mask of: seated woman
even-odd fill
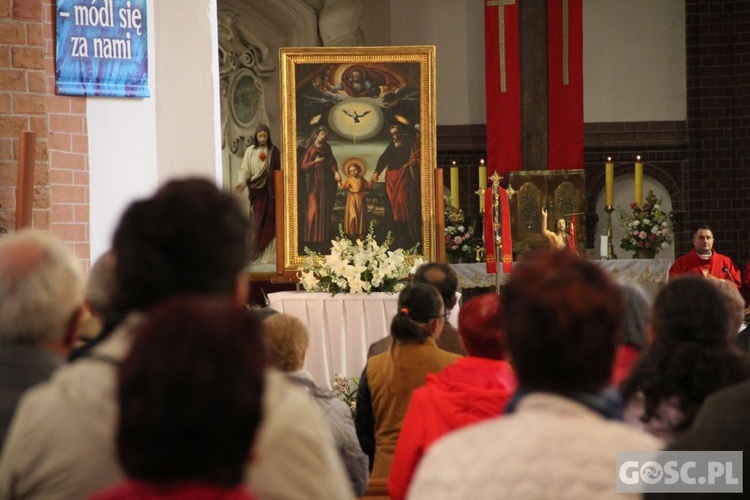
[[[266,343],[272,363],[279,369],[287,374],[289,379],[308,390],[322,409],[342,461],[346,468],[356,496],[363,495],[367,489],[369,472],[367,456],[362,452],[356,434],[351,411],[345,403],[336,397],[333,392],[316,386],[310,373],[304,370],[305,355],[309,345],[309,333],[304,324],[297,318],[287,314],[279,313],[267,317],[264,321]]]
[[[501,414],[516,388],[516,382],[512,367],[506,360],[508,356],[504,328],[504,317],[499,295],[490,293],[473,298],[465,303],[459,313],[459,334],[462,342],[468,352],[468,356],[445,368],[438,374],[428,374],[425,386],[414,391],[399,436],[388,482],[388,487],[391,499],[404,499],[417,464],[431,444],[442,436],[454,430]]]
[[[409,499],[420,500],[499,498],[520,499],[587,499],[616,498],[616,453],[623,450],[657,450],[661,444],[656,438],[617,421],[619,407],[606,389],[610,380],[622,310],[620,292],[600,267],[567,251],[543,251],[530,254],[514,271],[502,290],[501,299],[506,318],[505,327],[508,347],[518,381],[518,388],[501,418],[494,418],[454,431],[435,442],[421,461],[409,490]]]
[[[119,406],[119,422],[116,435],[118,457],[128,477],[128,482],[92,496],[93,500],[162,499],[194,499],[201,498],[247,500],[256,497],[242,487],[243,472],[250,459],[250,452],[261,417],[266,359],[260,320],[244,308],[225,300],[190,297],[176,299],[154,309],[138,331],[130,352],[119,368],[117,394]]]
[[[393,338],[389,351],[370,358],[362,373],[358,390],[355,423],[361,447],[370,458],[372,466],[371,479],[386,479],[389,475],[396,444],[409,401],[414,390],[424,385],[427,374],[440,372],[445,367],[459,360],[461,356],[437,348],[436,339],[442,330],[445,317],[443,301],[437,289],[430,285],[418,283],[406,287],[399,295],[397,313],[392,320],[390,332]]]
[[[659,292],[654,305],[652,324],[653,342],[639,358],[630,375],[621,385],[621,391],[627,402],[624,417],[627,423],[646,430],[667,441],[671,441],[690,428],[701,405],[707,396],[718,389],[743,381],[750,376],[750,363],[728,342],[736,332],[737,325],[728,302],[711,280],[686,275],[671,281]]]

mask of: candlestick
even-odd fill
[[[478,170],[479,180],[479,189],[475,192],[479,197],[479,213],[484,215],[485,211],[485,195],[487,188],[487,168],[484,162],[484,159],[480,159],[480,165]]]
[[[450,173],[451,177],[451,206],[457,209],[459,208],[459,175],[458,168],[455,161],[453,161]]]
[[[606,258],[610,260],[618,258],[614,253],[612,233],[612,212],[614,211],[614,207],[610,205],[605,207],[605,213],[606,211],[608,216],[606,237],[607,239],[607,249]]]
[[[609,207],[613,206],[613,195],[614,169],[614,165],[611,160],[611,157],[608,157],[605,166],[605,205]]]
[[[637,155],[635,166],[635,203],[640,206],[643,201],[643,163],[640,161],[641,157]]]

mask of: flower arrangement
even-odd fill
[[[374,236],[374,228],[372,223],[365,240],[357,239],[355,243],[343,233],[343,229],[339,227],[339,237],[333,240],[330,254],[324,256],[312,251],[306,247],[302,268],[298,275],[304,290],[335,293],[362,293],[383,292],[393,293],[398,292],[404,287],[403,281],[423,263],[423,259],[416,256],[416,246],[408,250],[398,249],[392,251],[388,249],[392,240],[389,232],[382,246],[377,243]]]
[[[630,204],[631,214],[618,207],[618,215],[624,230],[620,245],[621,249],[634,251],[645,250],[652,250],[655,254],[664,249],[673,242],[673,235],[671,223],[668,215],[661,211],[661,199],[657,199],[654,191],[650,189],[643,204],[639,206],[635,203]]]
[[[472,246],[469,242],[474,235],[474,228],[466,224],[465,217],[463,211],[450,205],[450,201],[446,199],[444,214],[445,222],[445,242],[446,254],[455,258],[468,257],[470,260],[472,256]]]
[[[347,377],[341,374],[335,374],[333,382],[333,390],[336,396],[342,401],[347,404],[351,411],[353,417],[356,410],[356,400],[359,382],[359,378],[355,377]]]

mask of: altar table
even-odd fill
[[[331,389],[331,382],[335,374],[342,374],[348,377],[359,377],[366,363],[368,346],[372,343],[388,335],[391,321],[397,310],[398,294],[375,293],[371,294],[342,294],[332,295],[328,293],[288,291],[268,294],[269,306],[277,311],[292,315],[300,319],[307,327],[310,333],[310,344],[306,355],[305,368],[311,373],[316,384]],[[450,322],[456,325],[459,307],[455,306],[451,313]]]
[[[669,259],[615,259],[611,260],[591,260],[600,266],[616,281],[638,285],[653,299],[658,291],[659,287],[665,285],[668,280],[668,271],[673,261]],[[485,263],[469,263],[465,264],[452,264],[457,273],[459,281],[459,289],[484,288],[495,286],[495,274],[487,275]],[[511,275],[502,275],[500,280],[503,284]]]

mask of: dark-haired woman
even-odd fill
[[[119,415],[116,439],[118,458],[128,477],[127,482],[91,496],[95,500],[133,500],[137,499],[174,500],[210,499],[219,500],[251,500],[258,498],[245,488],[242,481],[262,414],[262,399],[265,383],[266,356],[260,320],[232,301],[193,296],[174,299],[154,309],[138,331],[129,354],[119,367],[117,392]]]
[[[627,403],[624,416],[626,423],[639,427],[669,442],[690,428],[701,405],[708,395],[724,387],[746,380],[750,374],[750,364],[728,341],[738,328],[728,302],[711,280],[693,276],[682,276],[670,282],[660,292],[655,301],[652,320],[653,342],[640,356],[628,378],[621,384],[621,391]]]
[[[439,349],[436,342],[445,321],[445,312],[442,299],[436,288],[425,284],[413,284],[405,288],[399,295],[397,315],[392,320],[390,332],[393,338],[389,351],[370,358],[360,379],[355,420],[358,436],[362,450],[370,456],[371,478],[386,479],[389,475],[396,444],[409,401],[414,390],[424,385],[427,374],[439,372],[462,357]]]

